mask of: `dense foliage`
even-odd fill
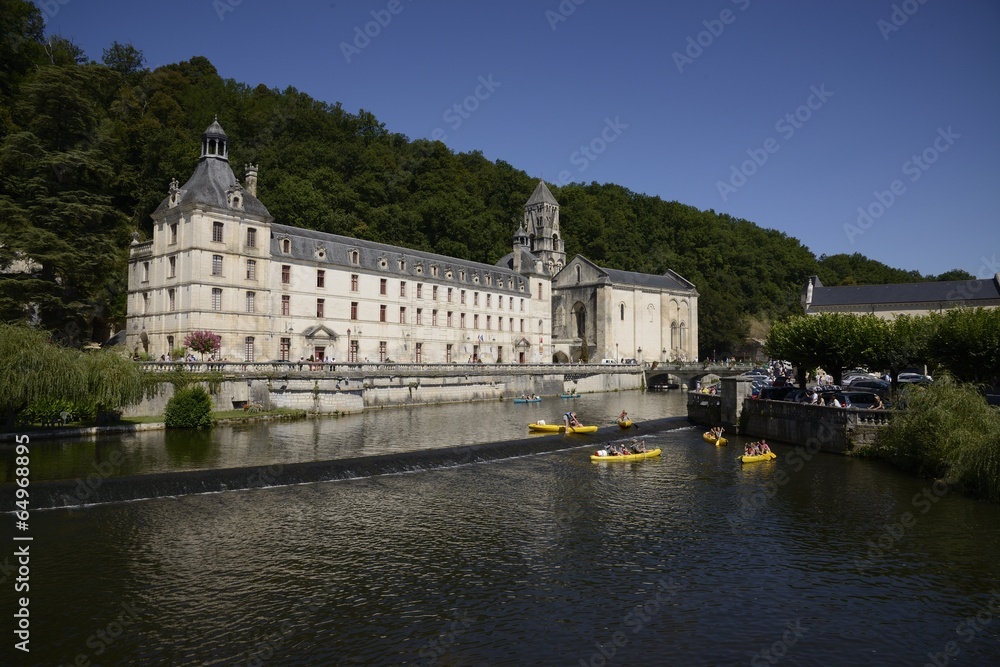
[[[907,387],[905,399],[908,410],[896,414],[889,425],[880,429],[871,448],[871,453],[892,463],[903,469],[923,476],[943,479],[950,485],[957,485],[968,494],[1000,503],[1000,412],[988,405],[985,400],[971,385],[955,383],[945,376],[932,385]]]
[[[1000,309],[958,308],[942,313],[932,313],[926,316],[901,316],[891,320],[884,320],[874,315],[829,313],[813,316],[796,316],[774,324],[764,347],[772,357],[788,360],[799,368],[800,382],[804,382],[804,372],[822,366],[839,385],[842,369],[861,366],[880,371],[888,370],[894,378],[900,371],[912,366],[929,365],[936,370],[943,370],[959,381],[979,385],[1000,386]]]
[[[144,379],[138,367],[115,353],[107,351],[82,352],[53,343],[43,331],[21,324],[0,324],[0,408],[6,428],[11,429],[15,422],[25,424],[50,421],[62,411],[71,412],[75,420],[95,414],[98,418],[121,407],[137,404],[144,397]]]
[[[171,178],[186,179],[195,166],[202,132],[216,114],[230,138],[230,160],[239,177],[246,162],[260,165],[259,196],[279,222],[491,263],[510,251],[513,233],[537,179],[502,161],[491,162],[478,152],[456,154],[441,143],[391,133],[368,111],[349,112],[290,88],[283,91],[223,79],[204,56],[148,71],[142,53],[132,45],[110,44],[100,63],[90,62],[70,41],[56,37],[44,41],[42,17],[35,6],[21,0],[0,0],[0,198],[0,321],[33,320],[71,344],[105,338],[112,324],[124,322],[127,248],[132,232],[150,235],[150,214],[165,196]],[[817,273],[826,285],[922,279],[918,274],[898,271],[858,255],[817,258],[796,239],[744,220],[633,192],[619,185],[591,183],[551,187],[561,206],[562,229],[570,257],[578,252],[605,267],[653,273],[674,269],[699,289],[699,343],[703,356],[735,354],[753,326],[794,313],[807,276]]]
[[[195,386],[182,388],[177,390],[167,403],[164,414],[164,421],[167,428],[193,428],[208,429],[212,427],[212,401],[207,391],[200,386]]]

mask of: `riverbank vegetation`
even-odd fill
[[[885,460],[902,469],[923,477],[943,479],[969,495],[1000,504],[1000,411],[989,405],[972,384],[955,382],[946,375],[932,384],[907,387],[901,396],[905,401],[906,409],[895,415],[890,424],[880,429],[873,444],[864,450],[866,454]]]
[[[1000,410],[987,404],[983,390],[1000,385],[1000,309],[962,308],[917,317],[901,316],[887,321],[874,315],[826,314],[790,318],[774,325],[764,347],[772,357],[786,359],[798,368],[800,386],[805,386],[807,372],[821,366],[834,376],[834,382],[840,384],[842,368],[864,367],[879,371],[890,370],[893,378],[896,403],[901,408],[887,426],[880,428],[874,445],[862,450],[864,454],[880,458],[921,476],[947,479],[974,496],[1000,503]],[[902,369],[928,366],[937,380],[931,384],[901,385],[895,380]]]
[[[510,251],[518,220],[538,178],[500,160],[490,161],[479,152],[455,153],[442,143],[393,133],[368,111],[348,112],[339,103],[319,101],[291,87],[281,90],[224,79],[204,56],[149,69],[139,47],[113,42],[95,62],[69,39],[46,35],[40,9],[25,0],[0,0],[0,205],[0,321],[31,320],[71,346],[105,339],[125,318],[127,254],[133,231],[148,240],[153,232],[149,215],[166,196],[171,178],[185,179],[197,162],[201,134],[216,115],[230,138],[230,162],[239,172],[247,162],[260,165],[259,196],[278,222],[492,264]],[[971,278],[964,271],[932,276],[895,269],[857,254],[817,257],[797,239],[750,221],[632,191],[617,184],[591,182],[550,185],[560,203],[567,254],[581,253],[603,267],[656,274],[672,269],[694,283],[699,291],[699,347],[719,358],[738,354],[753,327],[798,311],[800,291],[811,274],[829,285]]]
[[[44,332],[29,326],[0,323],[0,409],[5,430],[10,431],[18,424],[52,424],[85,418],[96,419],[98,423],[112,419],[119,408],[139,403],[147,386],[143,372],[131,361],[112,351],[81,351],[54,344]]]
[[[804,386],[807,373],[818,367],[823,368],[833,376],[835,384],[840,384],[842,369],[861,367],[879,371],[889,371],[894,380],[900,371],[912,367],[928,366],[936,371],[946,371],[958,381],[990,386],[1000,384],[1000,309],[958,308],[941,313],[931,313],[925,316],[901,316],[888,320],[875,316],[838,313],[790,317],[773,325],[765,343],[765,349],[771,357],[789,361],[798,368],[800,386]]]

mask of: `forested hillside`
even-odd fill
[[[65,38],[44,38],[42,17],[35,6],[22,0],[0,0],[0,317],[7,322],[24,319],[36,322],[72,345],[100,339],[124,323],[127,249],[134,231],[148,238],[151,212],[165,196],[172,177],[184,182],[195,168],[202,133],[216,115],[230,138],[230,162],[240,179],[246,162],[260,165],[258,195],[279,222],[493,263],[509,251],[514,230],[538,178],[502,161],[491,162],[479,153],[454,153],[443,144],[392,133],[368,111],[350,112],[291,88],[282,91],[221,78],[209,60],[202,57],[149,70],[138,47],[111,43],[96,63]],[[796,239],[745,220],[633,192],[614,184],[550,186],[561,205],[561,226],[569,256],[581,253],[604,267],[655,273],[671,268],[692,281],[700,291],[700,348],[721,355],[733,353],[747,336],[753,321],[767,322],[796,311],[800,291],[809,275],[818,274],[826,285],[931,280],[914,272],[896,270],[857,254],[817,258]],[[959,271],[945,278],[972,277]]]

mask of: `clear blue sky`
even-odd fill
[[[957,267],[981,276],[1000,271],[1000,112],[1000,4],[995,0],[846,0],[842,2],[729,0],[681,3],[596,0],[509,0],[505,1],[359,0],[268,2],[261,0],[181,0],[169,3],[137,3],[132,0],[49,0],[48,31],[71,38],[96,60],[113,41],[130,42],[145,53],[150,68],[205,55],[225,78],[282,89],[290,85],[320,100],[372,111],[390,130],[415,138],[439,137],[455,151],[477,150],[550,182],[614,182],[636,191],[743,218],[797,237],[817,255],[858,252],[898,268],[936,274]]]

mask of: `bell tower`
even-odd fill
[[[566,262],[564,243],[560,236],[559,223],[559,204],[543,181],[540,182],[525,205],[524,226],[527,234],[529,250],[541,260],[545,271],[550,277],[561,271]]]

